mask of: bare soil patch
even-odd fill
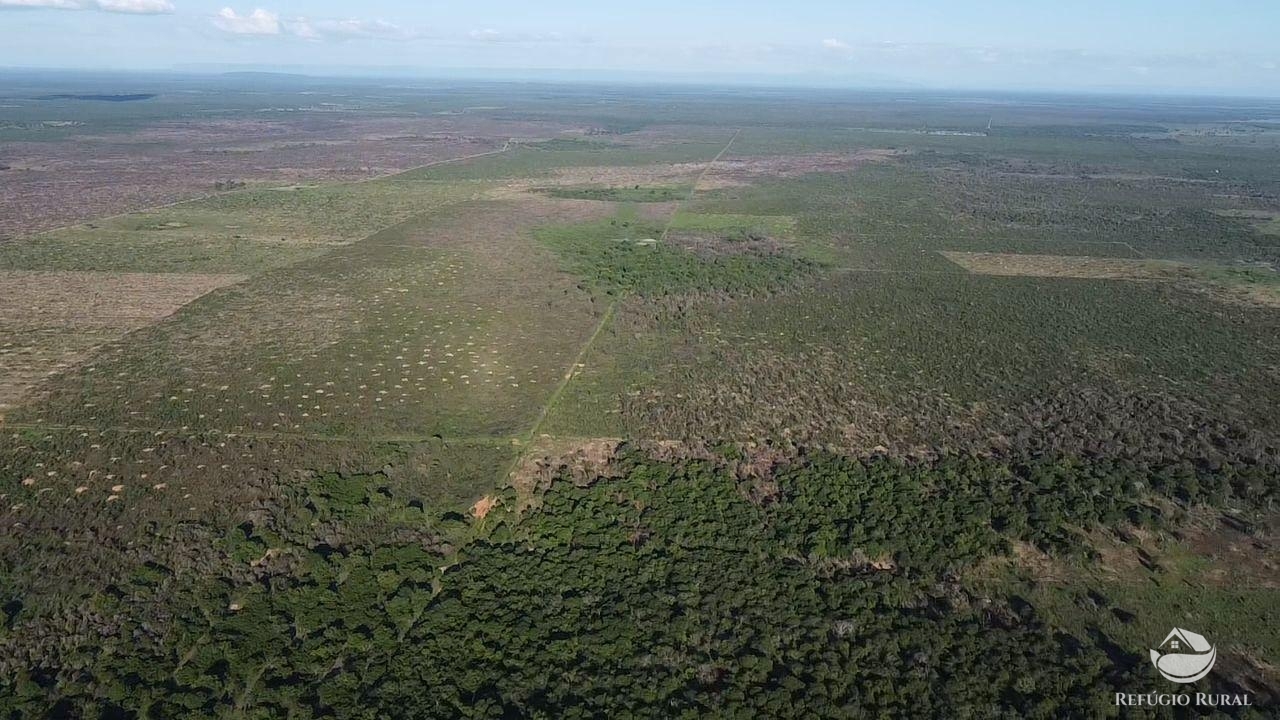
[[[499,504],[499,500],[491,495],[486,495],[474,503],[470,510],[472,516],[477,519],[483,519]]]
[[[648,203],[638,204],[634,206],[638,217],[649,221],[665,223],[679,210],[681,203],[677,202],[666,202],[662,203]]]
[[[1280,307],[1280,287],[1263,285],[1223,287],[1217,288],[1219,294],[1225,295],[1229,299],[1246,304],[1273,307]]]

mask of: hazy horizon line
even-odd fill
[[[555,85],[589,85],[603,83],[618,83],[630,85],[675,85],[691,87],[725,84],[741,89],[833,90],[926,93],[1044,94],[1070,96],[1118,96],[1168,98],[1205,98],[1255,100],[1280,100],[1280,93],[1269,94],[1265,91],[1247,92],[1206,88],[1145,87],[1128,85],[1059,86],[1007,85],[1003,86],[965,85],[932,85],[895,78],[850,74],[780,73],[738,73],[717,71],[627,70],[612,68],[591,68],[447,66],[432,68],[409,65],[321,66],[281,63],[230,63],[205,62],[176,64],[166,67],[134,67],[32,66],[0,64],[0,72],[34,72],[97,75],[123,74],[218,77],[239,74],[275,75],[322,80],[431,80],[492,82],[545,83]]]

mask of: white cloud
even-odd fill
[[[278,13],[258,8],[247,14],[241,14],[225,6],[213,19],[213,24],[218,28],[229,33],[244,35],[273,36],[290,36],[312,41],[365,39],[406,40],[421,37],[423,33],[381,20],[341,19],[313,19],[301,16],[281,18]]]
[[[369,38],[396,40],[405,40],[419,37],[420,33],[383,20],[365,20],[355,19],[333,20],[309,20],[305,17],[286,22],[286,29],[294,35],[308,39],[335,39],[339,40]]]
[[[291,34],[304,39],[314,40],[318,40],[322,37],[319,32],[310,21],[305,18],[298,18],[285,24],[286,28]]]
[[[509,33],[490,28],[478,30],[472,30],[467,36],[474,41],[494,43],[529,43],[558,42],[566,40],[565,36],[560,33],[539,33],[535,34],[521,33]],[[577,42],[590,42],[589,38],[577,38]]]
[[[170,0],[96,0],[95,5],[101,10],[109,12],[140,14],[159,14],[170,13],[174,11],[174,6]]]
[[[246,15],[242,15],[229,8],[222,8],[214,18],[214,26],[224,32],[228,32],[234,35],[280,35],[280,17],[269,10],[257,8]]]
[[[84,9],[84,4],[75,0],[0,0],[0,8],[21,9],[34,9],[39,8],[60,9],[77,10]]]
[[[0,9],[49,9],[72,10],[96,10],[105,12],[135,14],[165,14],[174,12],[174,6],[170,0],[0,0]]]
[[[844,42],[834,38],[830,38],[822,40],[822,46],[827,49],[832,50],[840,50],[842,51],[851,49],[851,46]]]
[[[282,27],[278,14],[259,8],[245,15],[241,15],[231,8],[225,7],[213,18],[213,24],[219,29],[232,34],[251,35],[281,35]]]

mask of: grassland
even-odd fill
[[[1277,248],[1262,219],[1278,215],[1280,137],[1202,135],[1255,107],[1180,108],[1104,99],[999,104],[999,112],[946,98],[697,96],[674,90],[474,88],[347,99],[358,111],[442,117],[494,152],[365,181],[254,186],[0,242],[0,270],[9,276],[133,277],[112,302],[136,310],[164,273],[236,275],[78,344],[63,369],[28,390],[0,425],[0,715],[232,717],[775,716],[1093,716],[1113,714],[1112,692],[1147,692],[1157,680],[1145,654],[1175,624],[1208,634],[1220,645],[1220,669],[1198,689],[1250,691],[1263,717],[1279,696],[1274,625],[1275,496],[1280,489],[1280,320],[1272,303]],[[60,331],[19,338],[41,314],[25,293],[0,295],[0,358],[57,350]],[[3,139],[56,143],[67,134],[25,105],[0,131]],[[168,110],[113,108],[92,119],[106,134],[143,132]],[[42,305],[90,318],[93,289]],[[229,104],[267,102],[229,93]]]

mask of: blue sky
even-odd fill
[[[275,0],[0,0],[0,66],[163,69],[192,64],[235,64],[322,69],[387,67],[420,68],[425,73],[458,68],[572,69],[713,77],[723,75],[802,82],[861,84],[904,83],[923,87],[1175,91],[1280,95],[1280,0],[973,0],[966,2],[935,0],[792,0],[783,3],[758,0],[649,0],[633,3],[579,0],[436,2],[382,0],[290,2]]]

